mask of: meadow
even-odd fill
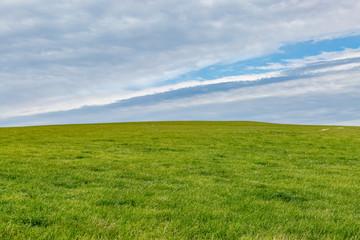
[[[360,127],[316,126],[284,125],[252,122],[145,122],[141,123],[124,123],[0,128],[0,239],[360,239]]]

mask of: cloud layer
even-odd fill
[[[133,94],[135,90],[142,90],[161,84],[166,84],[167,80],[192,70],[197,70],[209,65],[220,62],[231,62],[275,52],[284,44],[294,42],[317,39],[331,38],[359,33],[360,25],[360,2],[355,0],[334,1],[324,0],[299,1],[277,0],[273,1],[257,0],[225,0],[179,1],[174,0],[140,1],[91,0],[85,1],[6,0],[0,2],[0,36],[2,40],[0,47],[0,117],[4,117],[73,108],[85,105],[109,103]]]
[[[271,76],[255,80],[250,78],[246,81],[236,81],[232,78],[227,78],[211,81],[206,84],[201,83],[197,85],[122,100],[108,105],[83,107],[79,109],[19,117],[0,118],[0,126],[13,126],[70,123],[108,122],[127,121],[191,120],[251,120],[284,123],[311,124],[333,124],[360,125],[360,95],[360,57],[310,63],[301,67],[281,72]]]

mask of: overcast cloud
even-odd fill
[[[109,103],[131,94],[136,90],[145,90],[188,71],[199,69],[218,62],[232,62],[278,51],[279,47],[287,43],[359,34],[360,24],[360,2],[356,0],[333,1],[329,0],[308,0],[304,1],[278,0],[269,1],[259,0],[233,0],[171,1],[167,0],[147,1],[123,1],[99,0],[79,1],[11,0],[3,0],[0,4],[0,117],[68,109],[85,105]]]

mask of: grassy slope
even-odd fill
[[[263,238],[295,239],[360,238],[360,128],[350,127],[294,126],[247,122],[161,122],[157,123],[136,123],[52,126],[0,129],[0,239],[24,238],[41,239],[109,239],[121,236],[125,239],[213,239]],[[328,131],[320,130],[329,127]]]

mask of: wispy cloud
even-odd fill
[[[54,112],[22,117],[13,117],[0,119],[0,125],[22,125],[68,123],[104,122],[125,121],[168,120],[246,120],[267,121],[283,123],[322,124],[355,124],[360,118],[360,106],[354,103],[360,102],[360,58],[349,58],[308,64],[299,68],[280,72],[275,72],[273,76],[269,75],[259,75],[246,78],[227,78],[184,86],[172,89],[158,89],[150,94],[122,100],[111,104],[100,106],[89,106],[67,111]]]
[[[341,51],[323,52],[321,54],[313,56],[309,56],[302,58],[285,59],[281,59],[282,64],[278,62],[274,63],[268,63],[267,65],[263,66],[249,66],[248,69],[253,70],[251,69],[272,70],[279,70],[295,68],[301,67],[312,63],[315,63],[323,61],[328,61],[341,60],[353,58],[359,58],[360,56],[360,48],[355,48],[357,49],[345,49]],[[352,68],[351,64],[347,67]]]
[[[323,0],[301,1],[257,1],[243,0],[185,1],[173,0],[144,1],[132,0],[119,1],[111,0],[73,1],[69,2],[37,0],[3,0],[0,4],[0,84],[0,108],[1,116],[7,116],[76,108],[85,105],[112,103],[114,100],[136,95],[135,91],[152,92],[146,89],[165,84],[168,80],[187,72],[197,70],[215,63],[224,62],[233,62],[275,52],[284,44],[307,40],[331,38],[359,33],[360,25],[360,3],[354,0],[335,1]],[[272,70],[282,66],[276,63],[265,68]],[[293,66],[304,63],[291,61],[286,64]],[[182,86],[191,86],[192,83],[186,83]],[[306,58],[307,63],[315,60]]]

